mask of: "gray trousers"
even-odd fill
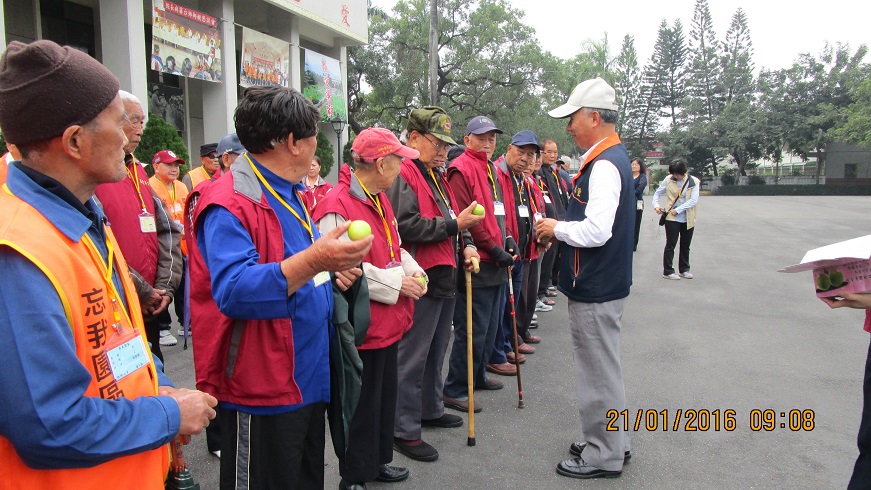
[[[415,440],[421,438],[421,419],[433,419],[441,417],[444,413],[442,398],[443,385],[442,368],[451,333],[451,327],[455,303],[455,298],[434,298],[425,296],[416,301],[412,327],[398,343],[398,384],[399,388],[394,425],[394,436],[405,440]]]
[[[620,412],[626,408],[625,394],[621,361],[620,331],[625,302],[625,298],[603,303],[582,303],[569,300],[568,305],[574,359],[577,371],[578,401],[582,431],[587,445],[581,457],[592,466],[609,471],[618,471],[622,469],[624,452],[630,450],[629,432],[624,432],[621,416],[618,431],[606,431],[608,420],[606,413],[612,409]]]

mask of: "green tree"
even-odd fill
[[[753,50],[746,14],[739,7],[733,16],[723,44],[722,73],[724,87],[725,105],[745,102],[752,98],[756,88],[753,74],[754,64],[752,60]]]
[[[319,132],[317,136],[317,145],[315,155],[320,158],[321,164],[321,169],[319,173],[322,178],[328,175],[334,163],[334,158],[336,158],[336,153],[333,146],[324,134]]]
[[[678,116],[683,105],[686,94],[685,77],[685,66],[687,51],[682,25],[678,18],[670,28],[664,18],[660,24],[648,75],[650,82],[652,101],[656,102],[659,107],[661,116],[670,118],[672,127],[676,127],[678,123]]]
[[[623,40],[620,53],[615,61],[614,86],[619,100],[619,109],[617,129],[623,141],[627,146],[640,142],[639,126],[640,100],[641,75],[633,36],[626,35]],[[638,154],[638,150],[632,153]]]
[[[191,169],[188,151],[182,139],[179,135],[177,130],[160,117],[156,116],[150,116],[147,121],[139,144],[134,152],[134,154],[139,161],[149,164],[147,168],[149,174],[153,174],[153,170],[150,166],[153,157],[158,151],[165,150],[172,150],[179,158],[183,159],[186,163],[180,166],[179,180]]]
[[[843,125],[837,128],[833,132],[833,137],[866,148],[871,149],[871,79],[867,78],[858,84],[852,92],[853,102],[845,109],[846,120]]]

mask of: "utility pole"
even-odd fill
[[[431,105],[439,105],[438,82],[438,0],[430,0],[430,19],[429,42],[429,97]]]

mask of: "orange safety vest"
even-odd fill
[[[73,337],[77,356],[82,364],[91,374],[92,381],[82,396],[109,399],[157,396],[157,374],[146,339],[139,302],[124,259],[110,227],[105,227],[109,247],[114,251],[114,265],[120,276],[130,313],[122,312],[120,321],[126,331],[138,329],[143,347],[148,356],[148,363],[119,380],[115,379],[107,362],[93,362],[103,354],[103,347],[114,332],[112,325],[116,321],[111,301],[114,288],[106,279],[106,266],[98,251],[90,246],[85,238],[77,242],[71,241],[37,210],[11,193],[7,186],[3,184],[0,197],[0,246],[8,246],[20,253],[40,269],[53,284],[62,303]],[[90,468],[37,470],[26,465],[8,439],[0,436],[0,486],[3,490],[34,489],[76,490],[112,488],[162,490],[169,466],[168,445],[137,454],[121,457]]]
[[[177,180],[173,181],[174,193],[175,199],[174,201],[164,182],[160,180],[157,176],[153,176],[149,179],[149,183],[156,196],[164,203],[172,219],[183,229],[184,225],[184,211],[187,198],[189,192],[186,186]],[[184,256],[186,257],[188,253],[184,232],[181,236],[181,249]]]
[[[201,182],[210,180],[212,178],[204,168],[201,166],[190,171],[189,174],[191,178],[191,189],[195,189]]]

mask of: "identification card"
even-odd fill
[[[517,207],[518,215],[518,216],[522,218],[529,218],[530,214],[529,213],[529,208],[525,205],[521,205]]]
[[[322,271],[315,275],[313,279],[315,288],[316,287],[320,286],[330,281],[330,276],[328,271]]]
[[[184,226],[181,220],[174,220],[174,221],[179,228],[180,232],[183,233],[184,233]]]
[[[139,215],[140,228],[143,233],[156,233],[156,222],[154,216],[146,212]]]
[[[180,203],[175,203],[173,207],[173,213],[180,213],[183,211],[182,207]]]
[[[545,203],[550,204],[552,204],[552,202],[547,194],[543,195],[543,196]]]
[[[116,346],[109,348],[109,344],[107,344],[105,351],[112,373],[116,381],[120,380],[139,369],[145,366],[149,363],[149,358],[144,346],[143,338],[138,334],[129,334],[127,335],[119,336],[120,343]]]
[[[452,219],[456,220],[458,218],[452,208],[451,210],[450,208],[449,212],[451,219]]]
[[[537,213],[534,213],[534,219],[535,221],[539,221],[539,220],[543,219],[543,215],[539,212],[535,212]]]
[[[504,216],[505,214],[505,210],[504,205],[503,203],[499,201],[495,201],[494,204],[494,215],[497,216]]]

